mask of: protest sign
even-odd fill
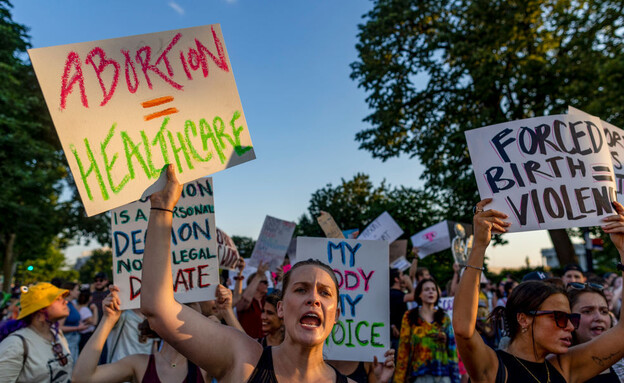
[[[258,239],[255,245],[251,256],[248,265],[257,267],[261,261],[269,265],[270,270],[274,270],[281,265],[288,249],[296,226],[295,222],[286,221],[272,217],[267,215],[264,222]]]
[[[238,262],[240,255],[235,244],[231,238],[223,231],[216,227],[217,253],[219,261],[219,267],[222,269],[234,270]]]
[[[418,255],[421,259],[431,254],[439,252],[450,248],[453,244],[457,245],[460,240],[464,244],[472,233],[472,225],[454,222],[455,221],[445,220],[427,228],[413,235],[411,239],[413,246],[418,249]]]
[[[601,119],[601,123],[603,128],[607,146],[609,147],[616,185],[616,192],[619,201],[624,201],[624,130]],[[567,112],[579,115],[592,116],[576,108],[569,106]]]
[[[184,183],[256,158],[220,27],[216,24],[207,26],[29,50],[31,60],[86,211],[89,216],[129,203],[162,188],[166,179],[159,177],[165,164],[175,164],[180,182]]]
[[[411,263],[407,260],[405,256],[401,256],[393,261],[390,265],[391,268],[397,269],[402,272],[406,270],[411,267]]]
[[[320,216],[317,217],[317,221],[324,233],[327,238],[346,238],[342,232],[331,215],[332,214],[322,211],[321,212]]]
[[[344,230],[342,231],[344,238],[349,239],[356,239],[359,235],[360,232],[359,229],[350,229],[348,230]]]
[[[183,185],[182,194],[174,210],[171,234],[171,257],[174,295],[176,300],[182,303],[195,302],[214,299],[215,288],[219,283],[219,279],[213,191],[211,178],[203,178]],[[120,289],[121,309],[134,309],[140,307],[142,264],[147,228],[151,205],[148,198],[111,210],[113,265],[113,281]]]
[[[454,301],[454,297],[440,297],[439,301],[437,306],[445,311],[447,315],[452,319]]]
[[[611,203],[615,198],[616,188],[610,153],[600,120],[592,116],[571,113],[567,115],[554,115],[509,122],[467,131],[466,136],[479,191],[481,198],[494,198],[486,208],[498,210],[508,215],[511,225],[507,231],[512,232],[600,225],[602,218],[615,213]]]
[[[311,258],[319,260],[329,265],[335,272],[340,288],[339,304],[341,311],[339,321],[335,324],[331,334],[327,339],[324,351],[325,360],[373,361],[375,355],[379,361],[390,346],[389,304],[389,282],[388,243],[384,241],[353,240],[320,238],[298,237],[297,244],[297,253],[300,260]]]
[[[394,241],[402,235],[403,231],[393,219],[388,212],[384,212],[365,228],[363,232],[358,237],[358,239],[369,240],[383,240],[390,243]]]
[[[389,259],[390,263],[394,262],[397,259],[401,257],[405,257],[407,253],[407,248],[408,242],[406,239],[397,240],[389,244]]]

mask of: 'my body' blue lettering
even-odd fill
[[[355,255],[361,246],[362,245],[358,243],[355,247],[351,247],[347,242],[343,241],[335,245],[332,241],[328,241],[327,249],[328,257],[328,263],[331,264],[333,260],[333,250],[340,250],[342,263],[346,266],[345,247],[349,252],[349,266],[352,267],[355,265]]]

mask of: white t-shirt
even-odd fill
[[[133,310],[124,310],[121,315],[119,320],[107,338],[108,354],[108,363],[113,363],[129,355],[138,354],[151,354],[154,339],[149,339],[144,343],[139,343],[139,333],[138,326],[143,322],[144,318],[135,313]]]
[[[22,370],[22,364],[24,360],[24,349],[22,341],[18,336],[10,335],[0,343],[0,382],[7,383],[26,383],[30,382],[45,383],[65,383],[70,382],[72,369],[74,361],[70,353],[66,339],[59,330],[58,338],[63,350],[63,355],[68,361],[65,366],[61,366],[59,359],[52,350],[52,344],[49,340],[45,339],[28,327],[19,330],[14,333],[23,336],[28,346],[28,356]]]

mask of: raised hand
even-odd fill
[[[389,349],[384,353],[385,359],[383,364],[378,362],[377,356],[374,357],[373,366],[373,370],[375,375],[380,382],[385,383],[390,381],[395,370],[394,357],[395,352],[394,349]]]
[[[477,203],[473,220],[474,230],[474,245],[486,247],[490,244],[492,233],[498,234],[507,232],[507,228],[512,224],[503,220],[508,218],[508,216],[500,211],[492,210],[484,210],[485,206],[493,200],[490,197]]]
[[[602,230],[610,235],[610,238],[620,253],[621,256],[624,256],[624,206],[615,200],[612,204],[617,214],[604,218],[602,221],[606,223],[602,226]]]
[[[118,296],[119,288],[113,285],[109,289],[110,293],[103,301],[102,305],[103,309],[103,319],[107,318],[116,322],[119,318],[121,314],[120,306],[121,302]]]
[[[215,292],[216,302],[216,308],[219,313],[223,313],[223,312],[232,308],[232,292],[226,287],[222,285],[218,285]]]
[[[179,182],[173,165],[169,164],[166,169],[167,178],[167,182],[164,188],[157,192],[153,193],[150,197],[151,206],[155,208],[166,209],[173,210],[178,201],[181,194],[183,185]]]

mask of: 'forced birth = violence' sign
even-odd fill
[[[374,355],[381,361],[386,350],[390,348],[389,305],[389,265],[388,242],[381,240],[377,241],[298,237],[297,242],[297,260],[316,259],[327,264],[333,269],[339,283],[340,293],[338,303],[341,311],[339,319],[327,340],[324,353],[327,360],[373,361]]]
[[[219,283],[216,231],[214,212],[214,202],[211,178],[203,178],[184,185],[182,194],[174,210],[171,234],[171,254],[173,285],[176,300],[182,303],[195,302],[214,299],[215,288]],[[111,211],[113,250],[113,281],[120,289],[122,309],[140,308],[142,266],[147,228],[151,204],[146,198]]]
[[[155,184],[164,165],[171,163],[176,166],[180,182],[184,183],[256,158],[220,27],[216,24],[171,31],[29,50],[29,54],[86,211],[89,216],[132,202],[163,187],[164,179]]]
[[[603,217],[615,213],[611,203],[615,198],[616,191],[610,153],[600,120],[594,117],[572,113],[567,115],[554,115],[510,122],[467,131],[466,135],[476,178],[481,198],[493,197],[493,202],[486,208],[499,210],[509,215],[511,224],[509,232],[600,225]]]

